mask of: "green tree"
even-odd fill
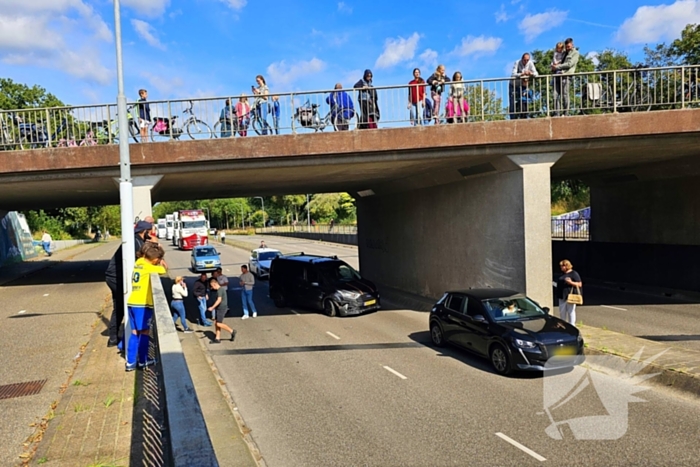
[[[40,107],[60,107],[66,105],[52,94],[47,92],[43,87],[36,85],[30,87],[24,84],[16,83],[12,80],[8,78],[0,78],[0,109],[5,110],[10,110]]]
[[[696,24],[688,24],[681,33],[681,37],[673,41],[668,48],[671,56],[675,58],[681,63],[688,65],[696,65],[700,64],[700,25]]]
[[[598,63],[595,67],[595,71],[627,70],[633,68],[634,64],[629,59],[627,54],[613,49],[605,49],[604,51],[597,55],[597,59]]]

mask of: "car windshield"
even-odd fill
[[[513,297],[492,298],[481,301],[490,315],[495,321],[502,321],[528,319],[539,317],[547,313],[527,297],[521,296],[511,296]]]
[[[258,260],[262,261],[271,260],[278,256],[281,253],[278,251],[269,251],[267,252],[260,252],[258,255]]]
[[[200,248],[195,250],[195,255],[198,256],[214,256],[217,254],[215,249],[213,248]]]
[[[159,228],[166,228],[166,223],[164,222],[159,222],[158,225]]]
[[[183,221],[182,224],[182,228],[187,229],[202,228],[206,227],[206,221],[204,220],[199,220],[197,221]]]
[[[341,261],[334,261],[330,262],[319,263],[318,267],[321,274],[325,279],[333,281],[345,281],[360,280],[361,278],[360,274],[347,264]]]

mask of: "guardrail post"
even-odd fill
[[[294,107],[294,94],[292,93],[290,94],[290,98],[291,114],[290,112],[291,118],[291,126],[292,134],[296,134],[295,121],[295,117],[294,119],[295,114]]]
[[[617,114],[617,72],[613,70],[613,112]]]
[[[112,121],[111,116],[111,109],[110,111],[111,106],[107,104],[107,133],[108,137],[107,144],[113,144],[112,126],[111,121]]]
[[[170,140],[173,140],[173,133],[172,135],[173,124],[171,108],[171,101],[168,101],[168,120],[169,134]]]
[[[550,107],[550,83],[551,81],[548,77],[546,80],[546,116],[549,117],[551,116]]]
[[[685,66],[682,66],[681,69],[681,108],[684,109],[685,107]]]
[[[51,147],[51,133],[50,120],[50,116],[49,109],[46,109],[46,122],[44,126],[47,136],[47,147]]]
[[[480,82],[480,91],[481,111],[481,122],[485,121],[485,115],[484,94],[484,82],[482,79]]]

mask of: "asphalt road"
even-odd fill
[[[630,388],[621,378],[609,378],[604,385],[596,371],[583,391],[562,407],[551,406],[554,381],[578,379],[578,372],[560,375],[557,380],[529,374],[506,378],[493,374],[487,362],[454,349],[436,350],[429,345],[426,314],[410,310],[385,310],[354,318],[330,318],[304,309],[276,309],[267,295],[267,282],[258,282],[254,293],[260,317],[242,321],[238,287],[232,277],[229,303],[232,309],[226,322],[239,331],[235,343],[206,344],[268,466],[374,465],[378,466],[539,465],[544,462],[556,465],[608,466],[613,465],[696,465],[700,450],[699,434],[700,402],[652,388],[636,395],[647,402],[626,403]],[[356,249],[295,239],[265,237],[269,247],[323,254],[336,254],[356,266]],[[564,428],[561,441],[552,438],[544,431],[551,423],[550,416],[557,422],[588,416],[604,416],[586,436],[618,439],[577,440],[575,428]],[[220,248],[226,275],[235,276],[249,253],[226,245]],[[186,272],[190,254],[169,249],[166,256],[173,276]],[[586,307],[580,311],[586,324],[593,324],[590,317],[603,312],[611,314],[607,308]],[[677,333],[680,325],[671,322],[655,333]],[[208,333],[194,333],[195,338],[207,339]],[[259,238],[246,236],[244,240],[259,243]],[[607,393],[607,412],[601,401]],[[673,308],[663,312],[672,316]]]
[[[22,443],[36,430],[31,425],[49,413],[51,403],[60,398],[59,390],[66,382],[75,365],[75,358],[83,344],[87,343],[90,333],[109,294],[109,290],[104,281],[104,271],[118,243],[83,246],[71,251],[62,252],[61,256],[76,255],[71,259],[63,262],[50,260],[47,268],[0,286],[0,353],[2,360],[0,367],[0,385],[47,380],[40,393],[34,395],[0,400],[2,419],[0,426],[0,465],[6,466],[17,465],[23,448]]]

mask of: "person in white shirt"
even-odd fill
[[[184,305],[184,300],[188,295],[188,290],[183,277],[181,276],[177,276],[172,287],[172,299],[171,306],[175,312],[173,319],[175,325],[179,316],[181,324],[185,333],[192,333],[193,331],[188,327],[186,319],[186,313]]]
[[[220,233],[220,240],[222,244],[225,244],[226,236],[225,232],[223,229]]]
[[[51,247],[52,239],[49,233],[45,230],[43,231],[42,240],[42,246],[47,256],[51,256],[52,255],[51,251]]]
[[[518,118],[520,117],[515,113],[520,111],[515,107],[520,101],[523,84],[523,80],[527,80],[532,77],[537,77],[538,73],[532,60],[529,53],[524,53],[519,61],[515,61],[511,75],[513,79],[510,81],[509,88],[509,102],[510,120]]]
[[[255,281],[254,277],[248,270],[247,265],[241,265],[241,271],[242,273],[239,279],[239,283],[242,288],[241,295],[242,301],[243,315],[242,319],[249,319],[249,307],[252,312],[252,316],[253,318],[257,317],[257,312],[253,300],[253,288]]]

